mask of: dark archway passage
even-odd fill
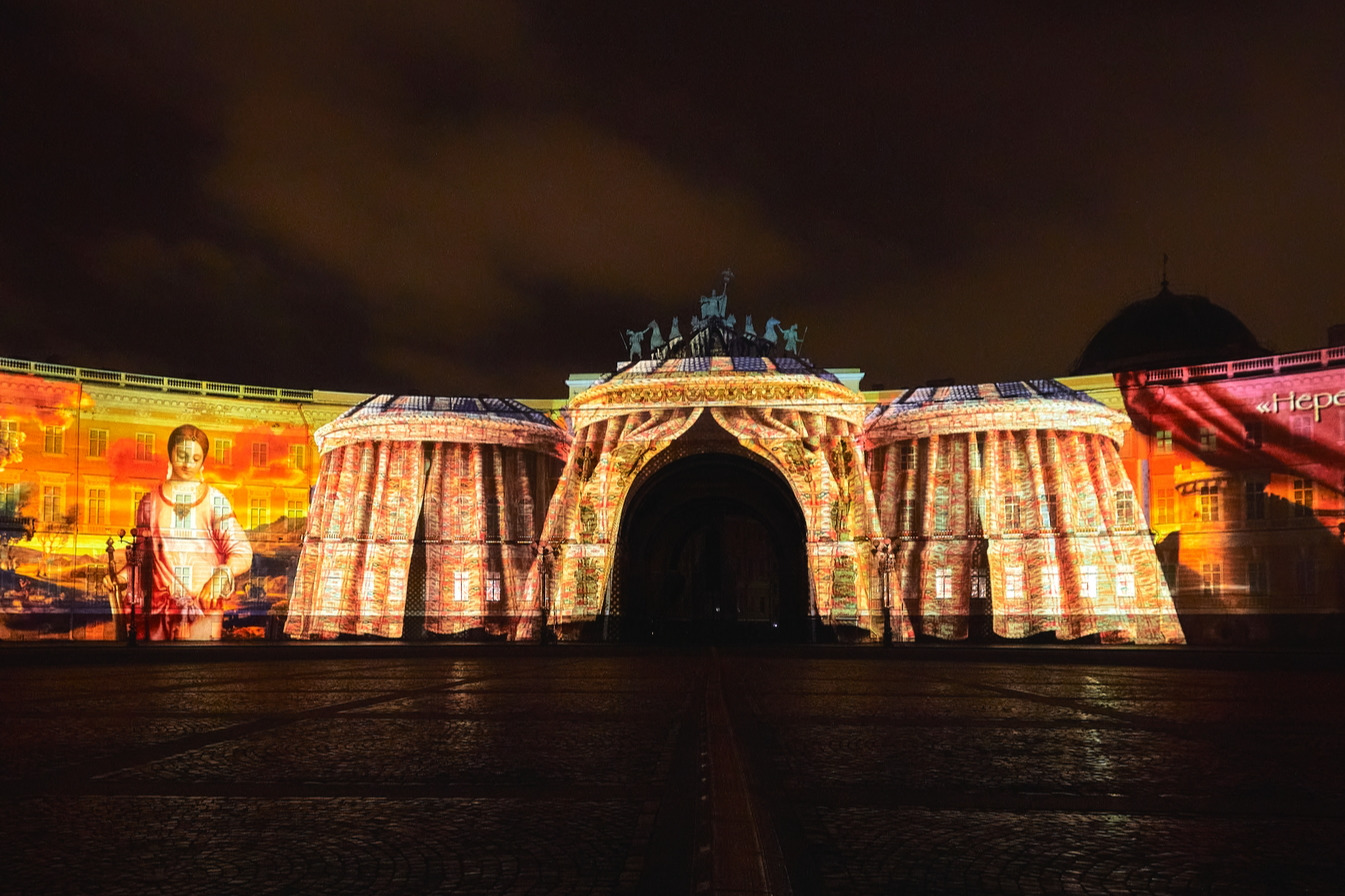
[[[763,464],[752,459],[725,453],[702,453],[672,461],[636,485],[624,509],[617,559],[616,603],[621,640],[807,641],[810,629],[804,518],[788,483]]]

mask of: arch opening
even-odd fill
[[[697,453],[667,463],[635,487],[625,509],[618,544],[614,601],[621,640],[667,642],[796,642],[808,640],[815,629],[809,611],[805,521],[794,494],[783,478],[760,462],[733,453]]]

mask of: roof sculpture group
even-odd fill
[[[629,351],[628,361],[632,363],[644,358],[644,337],[649,336],[650,358],[661,360],[670,352],[675,352],[683,339],[678,318],[674,316],[665,341],[658,320],[652,320],[641,330],[626,329],[622,335],[623,343]],[[738,325],[737,316],[727,312],[727,287],[733,276],[732,271],[727,269],[721,275],[721,285],[717,292],[713,287],[709,295],[700,297],[700,314],[690,319],[693,334],[713,324],[733,332]],[[783,351],[796,356],[806,336],[806,329],[800,335],[798,323],[782,328],[779,318],[769,317],[760,336],[750,314],[745,317],[742,335],[763,340],[775,349],[767,356],[774,356],[783,342]]]

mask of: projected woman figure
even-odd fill
[[[165,481],[141,500],[136,512],[136,524],[140,537],[140,587],[150,589],[147,637],[151,640],[212,640],[220,637],[224,599],[234,592],[236,580],[250,571],[252,554],[248,538],[235,517],[228,499],[218,490],[204,483],[203,471],[210,444],[206,434],[189,423],[175,428],[168,438],[169,466]]]

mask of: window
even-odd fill
[[[1293,499],[1294,505],[1293,516],[1298,517],[1309,517],[1313,515],[1314,489],[1313,479],[1294,478],[1293,483]]]
[[[1169,593],[1174,595],[1178,593],[1178,564],[1173,560],[1161,560],[1160,567],[1164,581],[1168,587]]]
[[[1132,598],[1135,596],[1136,586],[1135,573],[1133,568],[1128,566],[1122,566],[1118,568],[1117,576],[1116,591],[1118,598]]]
[[[212,448],[214,456],[214,463],[223,466],[233,466],[233,443],[231,439],[215,439],[212,444]]]
[[[1012,532],[1021,531],[1021,510],[1019,497],[1015,495],[1005,495],[1003,499],[1003,506],[1004,514],[1003,527],[1005,531]]]
[[[1250,561],[1247,565],[1247,586],[1249,594],[1264,595],[1269,593],[1268,566],[1265,561]]]
[[[1266,518],[1266,499],[1265,484],[1260,482],[1248,481],[1244,483],[1244,511],[1246,520],[1262,520]]]
[[[1214,562],[1202,563],[1201,569],[1202,581],[1202,591],[1205,595],[1210,596],[1218,594],[1222,588],[1222,568],[1220,563]]]
[[[1058,496],[1054,493],[1048,492],[1042,498],[1039,508],[1042,528],[1046,530],[1052,529],[1058,526],[1059,522]]]
[[[1134,497],[1128,490],[1118,490],[1115,494],[1117,528],[1122,531],[1134,531],[1136,527],[1136,517]]]
[[[1046,605],[1045,609],[1047,613],[1058,613],[1059,609],[1061,585],[1059,566],[1052,564],[1042,566],[1041,575],[1041,586]]]
[[[89,429],[88,456],[92,458],[101,458],[107,456],[108,440],[108,431],[104,429]]]
[[[917,469],[917,452],[915,443],[907,443],[900,446],[900,455],[901,469],[907,471],[912,471]]]
[[[107,521],[107,512],[108,492],[107,488],[90,488],[87,493],[86,510],[86,518],[88,523],[92,525],[105,525]]]
[[[501,575],[498,571],[486,572],[485,581],[485,597],[488,602],[499,602],[501,599],[501,586],[502,588]]]
[[[1096,600],[1098,596],[1098,567],[1094,565],[1082,565],[1080,569],[1080,597],[1086,600]]]
[[[2,483],[0,487],[0,513],[12,516],[18,513],[21,497],[21,491],[19,483]]]
[[[453,573],[454,587],[454,600],[458,602],[464,602],[468,601],[470,594],[470,577],[468,572],[463,570],[458,570]]]
[[[1313,436],[1313,420],[1311,416],[1303,415],[1299,415],[1291,418],[1291,427],[1292,439],[1295,444],[1303,444],[1311,441]]]
[[[935,501],[934,528],[936,533],[946,533],[949,529],[949,508],[950,498],[948,486],[936,486],[935,493]]]
[[[915,531],[915,503],[912,499],[902,498],[897,501],[897,533],[910,533]]]
[[[269,522],[269,502],[264,498],[251,498],[249,502],[249,529],[256,529],[261,528]]]
[[[1153,511],[1155,524],[1171,524],[1176,522],[1176,495],[1173,489],[1158,489],[1153,495]]]
[[[48,426],[44,428],[44,453],[55,455],[64,454],[64,428],[57,426]]]
[[[46,523],[53,523],[61,521],[62,517],[63,491],[62,487],[58,485],[43,485],[42,490],[42,499],[41,520]]]
[[[136,450],[135,459],[138,461],[149,461],[154,459],[154,435],[151,433],[136,433]]]
[[[1023,597],[1023,568],[1019,566],[1006,566],[1004,582],[1005,586],[1005,601],[1011,605],[1015,605],[1021,602]]]
[[[268,463],[268,447],[266,443],[262,442],[253,442],[251,452],[252,458],[251,462],[253,467],[265,467]]]
[[[1218,445],[1218,440],[1217,433],[1214,429],[1206,427],[1201,427],[1199,433],[1199,443],[1200,451],[1205,452],[1211,452],[1217,449]]]
[[[948,567],[939,567],[935,573],[935,595],[937,601],[944,602],[952,601],[952,570]]]
[[[1303,557],[1296,561],[1295,568],[1297,592],[1303,595],[1310,595],[1317,593],[1316,568],[1314,557]]]
[[[1262,447],[1263,441],[1263,431],[1262,422],[1257,419],[1244,420],[1244,443],[1245,447],[1253,449],[1258,449]]]
[[[1206,522],[1219,522],[1220,515],[1219,487],[1217,483],[1207,483],[1200,484],[1198,494],[1198,512],[1200,520]]]
[[[291,532],[302,531],[306,523],[307,506],[301,501],[289,500],[286,504],[286,509],[287,527]]]
[[[174,580],[172,584],[172,592],[175,597],[184,597],[196,594],[192,578],[192,567],[189,565],[173,566]]]
[[[306,467],[306,447],[303,445],[291,445],[289,448],[289,464],[292,470],[304,471]]]
[[[228,500],[222,495],[214,495],[212,498],[212,508],[214,519],[221,522],[232,516]]]
[[[1170,454],[1173,450],[1173,432],[1170,430],[1158,430],[1155,434],[1155,451],[1159,454]]]
[[[173,497],[176,512],[173,517],[172,528],[176,530],[191,530],[195,524],[195,515],[189,511],[196,498],[195,492],[190,490],[176,491]]]

